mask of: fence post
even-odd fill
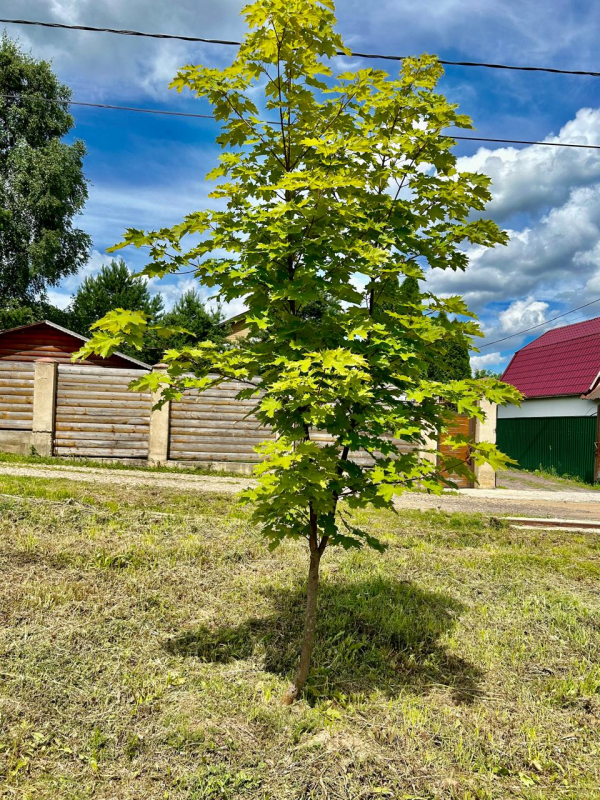
[[[152,407],[150,420],[148,462],[153,465],[160,465],[166,463],[169,457],[170,433],[170,401],[165,402],[160,409],[154,409],[155,404],[160,400],[161,396],[161,389],[151,394],[151,401]],[[153,367],[153,371],[163,371],[167,369],[167,366],[163,364],[158,364]]]
[[[479,405],[485,416],[485,421],[475,420],[475,442],[478,443],[484,441],[496,444],[496,433],[497,405],[487,400],[481,400]],[[476,488],[485,489],[496,488],[496,471],[488,464],[484,464],[480,466],[475,465],[473,469],[475,476]]]
[[[437,466],[437,453],[432,451],[437,451],[439,446],[438,435],[433,431],[424,431],[424,440],[423,447],[419,449],[418,453],[420,461],[428,461]]]
[[[46,457],[53,455],[53,450],[55,431],[56,392],[57,387],[58,363],[52,359],[36,359],[35,366],[33,403],[32,446],[39,455]]]

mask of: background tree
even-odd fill
[[[490,370],[488,369],[480,368],[474,370],[473,376],[475,379],[479,379],[492,378],[500,380],[502,376],[503,372],[499,371]]]
[[[423,268],[464,270],[468,264],[464,243],[490,247],[507,241],[495,223],[470,213],[482,211],[490,197],[487,176],[457,172],[452,140],[441,131],[471,125],[435,88],[443,70],[435,58],[405,59],[398,79],[371,68],[331,78],[326,60],[345,47],[335,31],[331,0],[259,0],[244,10],[250,30],[231,67],[222,70],[191,66],[182,69],[172,85],[208,99],[222,124],[220,165],[209,176],[220,181],[211,196],[222,201],[222,210],[193,212],[175,227],[154,232],[128,230],[123,245],[149,246],[148,276],[159,276],[189,268],[224,301],[244,300],[251,335],[224,349],[210,342],[165,353],[169,373],[145,376],[134,384],[139,388],[162,388],[164,399],[176,396],[185,388],[236,379],[250,383],[240,396],[256,398],[256,415],[278,435],[261,448],[265,459],[257,468],[259,485],[244,494],[272,548],[287,538],[306,541],[309,559],[305,624],[298,670],[283,700],[291,703],[307,680],[315,634],[320,563],[327,546],[384,548],[382,543],[357,524],[352,510],[363,506],[391,507],[395,494],[420,485],[439,493],[442,469],[468,474],[468,467],[454,459],[439,466],[397,445],[398,438],[426,450],[426,438],[446,429],[451,406],[472,417],[482,416],[478,400],[508,401],[517,398],[516,390],[494,380],[438,382],[427,378],[427,364],[444,354],[449,343],[480,333],[461,298],[442,298],[426,291],[410,314],[390,308],[405,275],[425,280]],[[143,314],[113,312],[100,321],[94,341],[81,352],[109,353],[126,341],[139,341],[149,322]],[[302,309],[325,294],[340,305],[336,314],[304,315]],[[471,449],[476,462],[504,463],[493,445],[481,442]],[[351,458],[362,449],[372,455],[373,467],[363,468]],[[313,432],[327,433],[331,443],[323,446],[313,439]],[[264,107],[255,105],[259,86],[265,89]],[[206,376],[209,371],[221,373],[216,382]]]
[[[88,276],[78,288],[68,311],[70,327],[85,336],[91,335],[91,329],[94,324],[111,310],[116,308],[143,312],[151,323],[155,323],[162,317],[164,309],[162,295],[151,296],[144,278],[132,274],[123,260],[119,259],[104,265],[96,276]],[[164,347],[153,332],[148,330],[141,349],[123,342],[123,352],[136,356],[150,364],[156,363],[161,357]]]
[[[469,354],[470,348],[467,336],[459,338],[453,338],[435,350],[426,367],[426,375],[431,380],[444,382],[466,378],[470,378],[472,374]],[[410,315],[414,313],[418,316],[422,315],[421,304],[423,299],[417,279],[409,276],[400,284],[397,299],[389,304],[391,310]],[[439,324],[446,327],[450,327],[448,317],[444,311],[440,311],[437,316]]]
[[[64,276],[76,273],[87,257],[91,238],[73,225],[73,220],[83,209],[87,196],[87,187],[83,172],[84,145],[80,140],[68,145],[61,140],[72,129],[74,122],[68,110],[71,91],[57,80],[48,62],[37,60],[23,52],[4,34],[0,43],[0,307],[15,309],[20,306],[32,308],[46,300],[46,287],[57,285]]]
[[[165,326],[177,327],[186,329],[189,333],[183,333],[175,334],[168,339],[168,347],[173,348],[179,348],[209,339],[215,342],[224,340],[228,329],[222,325],[224,317],[220,307],[214,310],[207,309],[201,298],[200,294],[196,289],[191,289],[183,294],[175,304],[170,312],[165,314],[162,321]]]
[[[32,324],[41,320],[48,320],[68,328],[70,324],[70,319],[68,311],[60,309],[45,301],[42,301],[25,305],[18,301],[14,300],[10,300],[0,305],[0,330],[4,330],[24,325]]]

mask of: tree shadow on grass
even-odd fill
[[[424,591],[408,582],[398,582],[379,577],[355,582],[323,581],[319,598],[319,619],[311,673],[304,695],[311,701],[338,694],[365,693],[378,690],[391,697],[403,690],[425,693],[434,687],[449,687],[456,702],[468,703],[481,694],[478,686],[483,674],[477,667],[446,649],[440,641],[441,637],[452,630],[464,606],[454,599],[441,593]],[[224,663],[250,658],[255,652],[263,654],[265,669],[279,675],[291,677],[298,662],[305,601],[304,588],[292,590],[265,590],[273,603],[275,613],[266,617],[249,619],[239,625],[212,629],[201,627],[172,639],[166,645],[172,654],[195,657],[207,662]]]

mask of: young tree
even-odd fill
[[[151,296],[144,278],[131,274],[123,259],[111,261],[108,265],[104,265],[98,275],[87,277],[78,288],[69,309],[69,318],[72,329],[86,336],[90,335],[92,326],[114,308],[143,312],[152,323],[156,323],[162,316],[164,307],[161,295]],[[149,363],[154,363],[160,359],[163,350],[154,334],[150,332],[145,336],[141,349],[124,342],[123,350],[129,354],[138,356]]]
[[[64,276],[76,273],[86,259],[91,242],[87,234],[73,226],[73,219],[82,211],[88,193],[82,166],[86,148],[80,140],[69,145],[60,140],[72,129],[74,122],[68,110],[71,91],[57,80],[48,62],[36,60],[23,52],[4,34],[0,42],[0,306],[6,306],[13,300],[26,307],[45,300],[47,287],[56,285]]]
[[[494,380],[433,381],[427,377],[427,364],[452,342],[478,335],[479,329],[460,297],[440,298],[426,291],[412,308],[389,308],[405,275],[425,280],[427,269],[466,269],[465,242],[487,247],[507,242],[505,236],[491,220],[470,218],[471,211],[482,211],[490,197],[487,176],[457,172],[452,139],[441,132],[450,127],[470,127],[470,121],[435,90],[443,69],[434,57],[406,58],[398,79],[372,67],[331,77],[328,60],[345,47],[334,28],[333,0],[258,0],[243,11],[250,29],[231,67],[222,70],[191,66],[182,69],[172,85],[208,99],[222,124],[220,165],[209,176],[219,182],[211,195],[224,203],[223,210],[193,212],[173,228],[152,232],[129,230],[122,245],[149,246],[148,276],[161,276],[187,267],[224,301],[245,300],[252,335],[223,350],[209,342],[185,349],[167,351],[168,373],[145,376],[136,386],[162,389],[164,398],[176,396],[187,386],[209,386],[208,371],[220,373],[218,381],[247,380],[243,396],[256,396],[256,416],[276,431],[278,438],[263,445],[258,487],[244,493],[272,548],[288,537],[307,542],[309,563],[304,632],[298,669],[283,701],[292,702],[307,680],[315,634],[320,563],[327,546],[384,548],[369,531],[358,529],[351,510],[369,505],[390,508],[395,494],[420,485],[438,493],[441,470],[467,472],[465,464],[440,465],[398,446],[401,439],[424,451],[427,438],[446,428],[450,406],[473,417],[483,416],[477,402],[483,398],[501,402],[516,399],[516,391]],[[124,342],[138,339],[149,324],[144,315],[113,312],[101,321],[90,349],[107,354]],[[302,309],[325,294],[340,306],[335,314],[304,315]],[[480,443],[471,448],[475,462],[504,463],[492,444]],[[352,457],[361,449],[371,454],[372,466],[364,469]],[[330,443],[320,447],[312,432],[328,433]],[[257,88],[265,88],[265,108],[256,105]],[[454,315],[442,324],[439,313]]]

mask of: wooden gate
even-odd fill
[[[460,435],[467,436],[471,439],[474,439],[474,426],[475,420],[469,418],[463,415],[455,414],[452,421],[448,427],[447,436],[454,437]],[[458,458],[465,461],[470,465],[469,450],[469,445],[465,444],[454,450],[444,443],[444,436],[439,443],[439,449],[443,456],[449,458]],[[452,480],[461,488],[472,488],[474,484],[465,477],[451,473],[447,476]],[[448,473],[441,473],[445,475]]]

